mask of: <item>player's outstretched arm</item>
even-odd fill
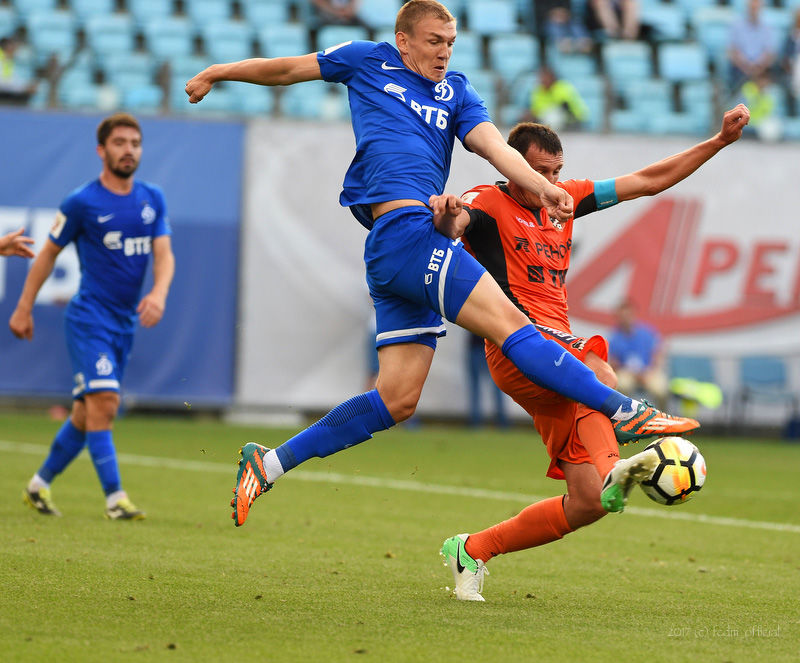
[[[168,234],[154,238],[152,246],[154,283],[150,292],[141,299],[137,307],[140,324],[144,327],[151,327],[157,324],[161,319],[165,309],[168,292],[174,275],[175,267],[174,255],[171,248],[171,240]]]
[[[465,231],[470,219],[461,199],[452,194],[431,195],[428,203],[432,210],[434,215],[433,222],[438,232],[452,239],[456,239],[462,236]]]
[[[0,237],[0,255],[7,256],[18,256],[23,257],[32,258],[36,255],[29,246],[35,241],[31,238],[23,235],[24,227],[17,230]]]
[[[720,131],[714,136],[684,151],[652,164],[636,172],[616,178],[615,183],[618,202],[657,194],[673,186],[690,175],[722,149],[740,138],[744,127],[749,121],[750,117],[749,109],[742,103],[724,113]]]
[[[37,295],[42,285],[52,272],[56,258],[63,248],[48,239],[33,262],[27,276],[16,307],[9,320],[9,326],[13,334],[20,339],[32,340],[34,328],[32,310]]]
[[[253,58],[226,64],[214,64],[199,73],[187,82],[185,89],[191,103],[198,103],[206,96],[215,83],[226,81],[237,81],[269,86],[286,85],[313,80],[318,80],[322,78],[316,52],[307,55],[275,58]]]
[[[573,201],[571,196],[563,189],[552,184],[528,164],[520,153],[506,143],[499,131],[492,122],[482,122],[474,127],[465,137],[464,142],[468,148],[491,163],[499,172],[519,186],[539,196],[550,217],[559,221],[567,221],[573,214]]]

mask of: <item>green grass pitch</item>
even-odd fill
[[[239,427],[204,419],[125,417],[116,422],[115,436],[125,489],[149,517],[143,522],[107,522],[103,517],[103,498],[91,464],[84,453],[53,486],[54,499],[64,518],[44,518],[21,504],[22,487],[43,459],[58,424],[41,415],[0,414],[0,640],[2,661],[377,661],[732,662],[800,660],[800,445],[764,440],[693,437],[708,462],[708,479],[702,492],[686,505],[661,508],[636,489],[624,514],[612,515],[549,546],[499,557],[489,562],[483,604],[458,602],[448,594],[453,579],[437,554],[442,541],[454,533],[476,531],[512,515],[532,500],[561,493],[564,484],[543,477],[547,462],[542,444],[532,431],[474,431],[434,426],[394,430],[329,459],[315,459],[294,471],[255,504],[246,525],[234,529],[229,506],[240,444],[252,440],[275,446],[293,431]],[[627,456],[642,447],[634,444],[622,451]]]

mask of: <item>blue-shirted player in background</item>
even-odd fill
[[[232,504],[235,525],[243,525],[253,501],[287,471],[312,457],[323,457],[359,443],[413,415],[434,354],[437,338],[445,333],[443,317],[497,344],[527,378],[601,411],[627,428],[627,439],[692,430],[699,425],[694,420],[674,418],[616,392],[597,381],[592,371],[554,342],[546,341],[485,270],[457,243],[437,232],[432,219],[449,213],[446,202],[427,207],[432,196],[442,193],[447,180],[455,138],[525,190],[535,193],[556,223],[573,214],[571,196],[533,170],[492,124],[484,103],[462,73],[446,71],[456,37],[456,20],[444,6],[433,0],[411,0],[399,10],[395,26],[397,50],[390,43],[350,42],[302,56],[267,59],[258,58],[210,66],[186,83],[190,102],[198,103],[217,82],[231,80],[266,85],[286,85],[320,79],[347,85],[357,152],[345,177],[341,201],[369,231],[365,246],[367,279],[376,312],[379,373],[375,389],[340,404],[319,421],[274,450],[251,442],[244,446]]]
[[[111,429],[120,403],[120,384],[130,352],[137,317],[145,328],[160,322],[175,269],[165,199],[159,187],[133,180],[142,154],[142,134],[136,118],[120,112],[103,120],[97,130],[97,152],[104,164],[100,176],[69,194],[61,204],[48,239],[31,266],[9,326],[16,337],[31,340],[34,330],[32,310],[36,296],[53,269],[57,255],[69,242],[75,242],[82,272],[79,290],[66,308],[66,335],[74,376],[72,412],[55,437],[48,456],[23,492],[24,501],[44,515],[60,515],[51,498],[50,485],[86,445],[106,496],[105,516],[111,519],[142,519],[146,515],[135,506],[122,488]],[[154,281],[151,291],[140,299],[142,287],[152,252]]]

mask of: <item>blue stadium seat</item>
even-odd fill
[[[92,17],[104,15],[110,15],[114,13],[115,9],[115,0],[71,0],[69,4],[77,16],[82,20],[86,20]]]
[[[657,115],[673,111],[672,86],[665,80],[651,78],[639,80],[633,79],[622,83],[618,89],[619,94],[625,102],[627,108],[637,112],[647,119]]]
[[[518,19],[517,6],[515,0],[472,0],[465,5],[467,27],[472,32],[484,35],[495,33],[512,33],[518,30]]]
[[[657,42],[672,40],[680,41],[686,39],[688,34],[686,15],[683,9],[676,5],[663,2],[647,2],[642,5],[640,11],[640,24],[651,27],[651,39]]]
[[[332,46],[351,41],[364,40],[368,39],[368,32],[365,27],[357,26],[333,25],[325,25],[318,30],[317,35],[316,46],[318,50],[323,50]]]
[[[612,132],[619,133],[642,133],[647,130],[648,118],[636,110],[630,109],[614,109],[609,114],[609,127]]]
[[[659,75],[668,81],[677,82],[709,79],[710,72],[707,53],[699,43],[685,42],[687,43],[662,43],[657,46],[657,55],[659,66]]]
[[[175,16],[164,18],[154,18],[145,24],[143,31],[147,48],[159,60],[167,60],[178,56],[189,55],[193,53],[193,28],[187,19]]]
[[[162,110],[163,96],[163,91],[160,86],[153,84],[147,84],[133,87],[127,87],[122,90],[122,107],[126,110],[134,113],[143,114],[149,114],[158,113]]]
[[[704,47],[712,63],[717,74],[724,74],[726,70],[727,51],[731,26],[736,17],[736,13],[728,6],[704,6],[696,9],[690,16],[690,23],[694,31],[696,40]]]
[[[72,13],[64,11],[40,11],[28,15],[25,21],[29,42],[33,50],[35,59],[37,65],[43,65],[51,55],[55,53],[62,64],[66,62],[75,50],[77,44],[76,27],[76,20]]]
[[[668,372],[670,378],[680,377],[693,379],[698,381],[716,383],[716,378],[713,361],[711,357],[704,355],[670,355],[668,359]]]
[[[58,104],[64,108],[82,110],[89,109],[96,110],[98,106],[99,96],[99,88],[91,81],[83,81],[79,82],[75,80],[66,81],[62,79],[58,92]]]
[[[58,5],[58,0],[12,0],[12,5],[21,18],[25,18],[33,13],[55,11]]]
[[[629,41],[609,41],[602,45],[601,57],[606,73],[615,90],[627,81],[634,79],[642,80],[651,77],[653,72],[651,53],[648,45],[643,42]]]
[[[600,132],[605,130],[607,110],[607,103],[605,95],[585,96],[584,101],[588,109],[588,117],[585,123],[585,127],[590,131]]]
[[[247,22],[222,20],[205,23],[200,29],[206,52],[213,61],[224,62],[236,61],[252,57],[253,53],[253,32],[251,27]]]
[[[148,53],[141,52],[125,53],[110,53],[103,57],[98,59],[99,67],[103,72],[107,81],[122,91],[127,88],[142,87],[154,84],[155,80],[156,64],[152,56]]]
[[[374,40],[377,42],[386,42],[396,47],[396,41],[395,36],[396,34],[393,27],[391,28],[387,28],[381,29],[376,31],[374,35]]]
[[[389,28],[393,30],[396,15],[403,3],[402,0],[361,0],[359,4],[357,12],[360,19],[368,26],[372,29],[382,29]]]
[[[271,88],[263,86],[242,84],[238,86],[234,90],[239,103],[239,112],[244,115],[249,116],[262,116],[271,114],[275,107],[275,93]]]
[[[466,31],[458,33],[452,55],[448,65],[448,69],[458,71],[470,72],[485,68],[483,67],[483,56],[481,40],[480,36],[475,33]]]
[[[243,14],[248,23],[256,30],[269,26],[274,26],[288,23],[290,19],[290,8],[289,3],[285,0],[247,0],[241,3]]]
[[[173,0],[127,0],[127,6],[137,26],[143,27],[147,21],[157,18],[164,18],[173,15]]]
[[[497,75],[493,70],[474,70],[469,76],[470,83],[484,101],[491,117],[495,117],[497,111],[498,95],[498,79]]]
[[[283,114],[289,117],[320,120],[344,119],[347,113],[347,101],[340,86],[330,84],[323,81],[311,81],[298,85],[291,86],[281,91],[280,106]]]
[[[793,20],[793,11],[786,7],[779,7],[763,6],[761,12],[761,19],[773,29],[773,44],[777,52],[780,52],[789,33]]]
[[[311,50],[311,46],[308,32],[304,25],[296,22],[283,25],[272,25],[261,28],[257,34],[257,40],[263,56],[268,58],[308,54]]]
[[[587,54],[573,53],[562,53],[555,49],[548,49],[548,63],[560,78],[565,78],[569,80],[576,77],[591,76],[596,75],[598,68],[596,59],[591,55]]]
[[[18,13],[9,6],[0,6],[0,37],[11,35],[15,31],[19,23]]]
[[[95,54],[102,56],[114,53],[131,53],[134,48],[134,26],[130,15],[114,14],[96,14],[86,19],[84,23],[88,45]]]
[[[739,388],[736,399],[737,403],[736,412],[741,421],[746,421],[749,405],[758,401],[790,408],[791,414],[796,415],[798,411],[798,395],[791,390],[788,367],[785,360],[778,356],[762,355],[742,356],[739,361]]]
[[[689,81],[682,83],[678,86],[678,93],[679,103],[682,110],[693,116],[703,120],[707,131],[710,127],[714,112],[714,85],[710,79],[705,80]]]
[[[230,0],[184,0],[184,5],[186,14],[191,22],[200,29],[208,23],[227,20],[231,18],[231,4]]]
[[[488,51],[489,67],[495,71],[507,85],[512,83],[520,73],[538,70],[540,63],[540,45],[538,39],[530,35],[520,33],[518,34],[508,34],[491,36],[488,41]],[[457,46],[461,45],[457,39]]]

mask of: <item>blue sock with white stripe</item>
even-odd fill
[[[113,442],[111,430],[95,431],[85,433],[88,449],[105,495],[121,490],[121,481],[115,449]]]
[[[353,446],[372,438],[373,433],[390,428],[395,422],[375,389],[352,398],[336,407],[321,419],[283,444],[268,453],[264,461],[269,482],[273,482],[282,474],[313,457],[324,457]]]
[[[79,454],[86,443],[85,432],[78,429],[73,425],[69,417],[59,430],[54,439],[48,456],[37,473],[41,479],[48,484],[70,464]]]
[[[502,347],[502,351],[528,379],[540,386],[550,389],[599,411],[609,417],[632,409],[632,399],[602,384],[588,367],[557,343],[543,338],[532,324],[518,330],[508,337]]]

